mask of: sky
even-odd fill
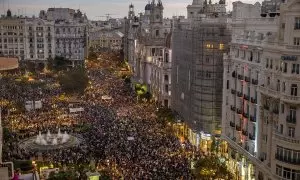
[[[101,16],[105,16],[105,14],[112,14],[111,17],[116,18],[122,18],[127,16],[128,11],[128,7],[131,3],[134,5],[136,13],[143,12],[145,6],[149,0],[0,0],[0,10],[1,14],[5,13],[9,7],[12,11],[12,14],[21,15],[25,15],[30,16],[34,15],[38,16],[40,10],[46,10],[50,7],[58,7],[78,9],[80,8],[83,13],[86,13],[89,19],[96,20],[105,19],[105,17],[98,17]],[[164,8],[164,17],[171,17],[175,15],[182,15],[186,16],[186,9],[187,5],[192,3],[192,0],[162,0]],[[233,0],[227,0],[228,8],[231,9]],[[240,0],[247,3],[252,3],[257,2],[252,0]],[[220,0],[212,0],[213,3]]]

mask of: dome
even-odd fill
[[[145,7],[146,12],[147,10],[151,10],[151,5],[148,3]]]

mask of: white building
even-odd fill
[[[40,13],[39,17],[48,21],[54,21],[55,46],[55,55],[64,57],[72,62],[72,66],[83,63],[85,58],[87,54],[88,32],[89,32],[88,27],[88,21],[86,15],[79,10],[76,11],[72,9],[66,8],[49,8],[46,13],[43,9]]]
[[[26,41],[25,44],[25,52],[26,52],[24,60],[28,60],[36,62],[46,62],[48,58],[53,58],[55,55],[55,46],[54,25],[54,21],[49,21],[38,18],[32,17],[34,18],[26,18],[25,25],[25,36],[24,36]]]
[[[23,60],[25,57],[26,45],[27,45],[25,33],[26,30],[25,25],[25,18],[15,17],[17,16],[12,16],[12,14],[10,10],[8,10],[6,16],[3,15],[0,20],[0,55],[3,56],[16,56]]]
[[[300,106],[300,97],[297,90],[300,85],[299,73],[300,59],[300,0],[292,0],[280,5],[280,14],[269,14],[265,17],[242,19],[234,19],[232,25],[233,33],[230,52],[224,59],[223,107],[222,118],[222,137],[229,143],[229,165],[238,172],[241,179],[253,179],[266,180],[287,179],[292,180],[300,179],[300,132],[295,130],[300,128]],[[247,7],[251,8],[257,8],[256,5]]]
[[[49,8],[47,12],[41,10],[39,18],[31,17],[13,16],[10,10],[7,11],[7,15],[0,18],[0,56],[13,56],[17,57],[21,60],[45,63],[48,58],[53,58],[56,56],[62,56],[70,60],[73,65],[82,63],[86,54],[86,46],[88,38],[88,30],[87,17],[80,12],[66,8]]]

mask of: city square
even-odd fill
[[[300,85],[300,0],[264,0],[260,2],[248,2],[221,0],[183,0],[179,2],[156,0],[129,3],[122,0],[114,2],[86,0],[81,7],[78,1],[54,0],[45,2],[29,0],[3,0],[0,21],[0,180],[125,180],[129,179],[180,180],[300,180],[300,136],[299,113],[300,97],[297,90]]]

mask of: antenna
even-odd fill
[[[4,0],[2,2],[3,15],[4,14],[5,16],[5,10],[4,5],[5,7],[4,2]]]

